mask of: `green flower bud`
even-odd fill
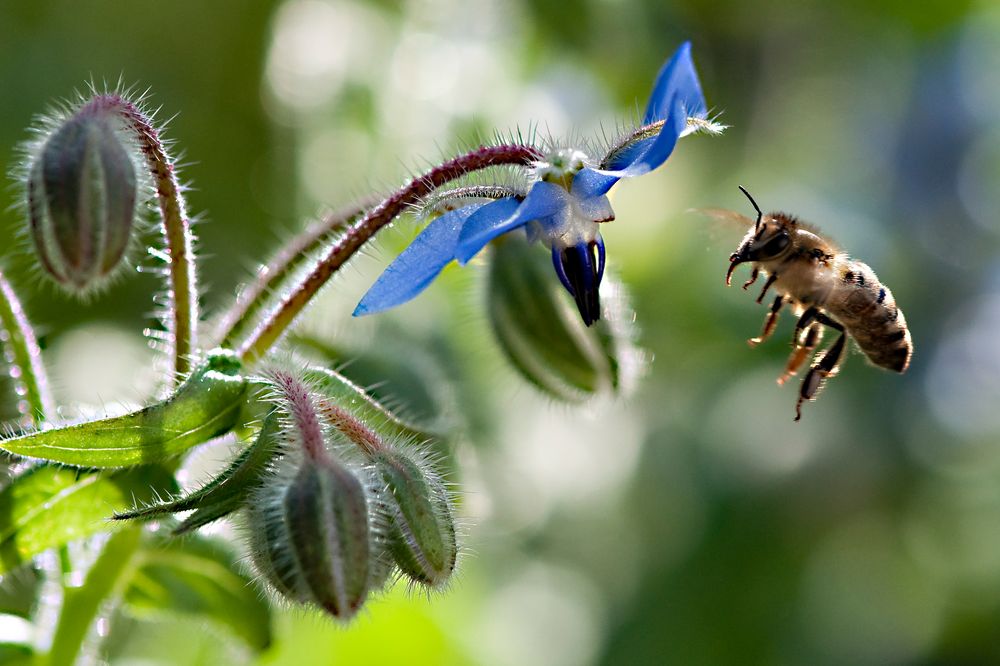
[[[342,441],[330,445],[338,437],[320,422],[310,390],[297,376],[282,370],[269,373],[278,407],[287,418],[283,419],[283,436],[288,444],[274,463],[274,470],[262,480],[247,502],[247,525],[253,562],[262,575],[285,597],[297,602],[317,605],[338,619],[349,620],[363,604],[369,592],[383,584],[389,572],[373,518],[373,490],[365,485],[370,478],[361,465],[349,463],[336,454],[339,447],[353,454],[354,449]]]
[[[455,568],[458,549],[450,495],[424,457],[411,455],[408,451],[382,448],[372,454],[377,482],[381,482],[380,504],[386,518],[389,550],[401,570],[416,582],[436,587],[446,582]]]
[[[132,234],[139,195],[139,172],[133,160],[136,151],[128,139],[122,122],[101,97],[96,97],[72,115],[53,125],[47,136],[32,152],[27,170],[27,202],[30,235],[41,266],[46,274],[70,292],[82,293],[102,285],[122,262]]]
[[[252,558],[257,568],[284,596],[301,603],[314,603],[339,619],[347,620],[356,613],[379,578],[369,516],[368,493],[358,477],[343,465],[329,459],[304,463],[294,475],[276,489],[268,488],[264,497],[255,498],[249,503],[247,524],[251,537]]]
[[[549,395],[566,402],[581,402],[600,392],[628,392],[643,368],[643,355],[634,345],[634,316],[627,304],[623,290],[611,276],[605,276],[601,288],[602,317],[591,326],[585,325],[554,273],[548,253],[530,244],[519,234],[507,234],[496,239],[488,278],[487,307],[492,328],[502,350],[515,369],[527,380]]]
[[[318,400],[319,412],[328,424],[354,444],[370,463],[372,492],[389,553],[402,572],[418,583],[436,587],[445,583],[455,568],[458,549],[450,495],[444,486],[430,456],[417,449],[413,443],[420,437],[386,412],[373,410],[379,404],[367,396],[359,401],[359,389],[335,373],[323,373],[317,387],[327,395]]]

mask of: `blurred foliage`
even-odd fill
[[[733,127],[720,139],[688,138],[656,176],[621,185],[613,195],[617,216],[605,234],[609,259],[630,289],[653,365],[637,396],[626,404],[594,404],[582,412],[553,406],[514,380],[485,327],[483,270],[450,270],[422,298],[390,315],[399,353],[362,352],[382,323],[347,319],[350,308],[386,260],[413,235],[408,220],[385,234],[377,256],[356,261],[303,324],[325,340],[324,353],[341,364],[343,349],[358,353],[357,380],[378,383],[381,369],[445,330],[452,353],[426,381],[458,380],[452,402],[470,422],[458,450],[471,552],[453,589],[427,599],[396,589],[346,630],[312,615],[285,612],[260,663],[383,663],[572,664],[591,663],[776,664],[997,663],[1000,622],[1000,357],[994,336],[1000,317],[1000,229],[998,225],[1000,12],[989,2],[777,2],[584,0],[578,3],[518,2],[291,0],[282,3],[180,2],[154,10],[145,3],[51,1],[0,6],[1,165],[8,167],[33,113],[93,79],[148,85],[186,159],[192,209],[203,212],[201,270],[215,311],[281,235],[318,211],[398,181],[407,171],[492,131],[535,122],[557,138],[632,121],[663,58],[690,37],[708,100]],[[756,334],[766,310],[738,288],[724,289],[723,274],[740,232],[713,227],[686,209],[723,205],[747,213],[736,184],[746,185],[764,208],[797,212],[876,269],[906,313],[917,349],[912,366],[902,378],[875,370],[854,353],[799,424],[792,424],[795,388],[775,386],[792,326],[787,315],[770,342],[750,351],[743,340]],[[86,307],[43,287],[35,291],[13,239],[3,256],[44,339],[57,383],[72,375],[74,359],[58,352],[60,335],[81,318],[109,320],[134,332],[150,324],[148,293],[158,285],[149,275],[123,282]],[[110,655],[118,662],[214,663],[232,657],[209,630],[174,621],[136,624]],[[12,240],[21,224],[13,190],[0,197],[0,237]],[[422,355],[403,372],[384,371],[401,399],[425,362]],[[437,419],[439,393],[424,392],[412,412]],[[89,395],[75,388],[78,401],[127,400],[135,395]]]

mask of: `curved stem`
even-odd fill
[[[312,271],[268,316],[239,349],[240,358],[251,363],[265,354],[326,282],[368,240],[410,206],[448,182],[468,173],[493,166],[504,165],[528,165],[542,158],[540,151],[531,146],[514,144],[479,148],[442,164],[414,179],[391,195],[346,230]]]
[[[318,399],[318,409],[328,423],[346,436],[362,450],[366,455],[370,457],[387,448],[381,437],[362,421],[330,399],[323,397]]]
[[[98,108],[103,107],[113,109],[131,128],[146,159],[156,191],[169,264],[171,306],[168,313],[171,319],[167,324],[173,347],[175,383],[179,382],[191,369],[191,355],[195,345],[197,314],[197,294],[192,231],[175,170],[175,165],[166,150],[150,118],[134,103],[117,95],[97,95],[88,103]]]
[[[77,662],[89,632],[105,606],[120,596],[135,570],[135,558],[140,545],[142,527],[130,526],[114,533],[90,570],[83,586],[67,590],[63,606],[58,621],[50,652],[41,662],[50,666],[70,666]]]
[[[222,319],[218,327],[221,347],[231,348],[245,332],[278,286],[282,282],[332,235],[343,230],[351,223],[357,220],[365,211],[377,202],[371,201],[329,214],[309,226],[278,251],[267,265],[260,267],[257,272],[257,279],[242,290],[233,306]]]
[[[298,439],[306,456],[314,463],[326,462],[329,458],[324,441],[323,432],[310,391],[305,385],[290,373],[280,370],[272,372],[271,377],[284,403],[283,406],[289,415],[298,433]]]
[[[47,378],[39,347],[32,328],[25,314],[24,310],[11,285],[0,271],[0,330],[4,335],[0,335],[0,343],[6,354],[11,370],[10,374],[20,394],[17,407],[19,413],[30,419],[33,426],[38,427],[48,418],[52,418],[55,413],[55,406],[49,390]]]

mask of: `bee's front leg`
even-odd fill
[[[757,303],[762,303],[765,295],[769,289],[774,283],[778,278],[777,274],[772,273],[768,277],[766,281],[760,294],[756,300]]]

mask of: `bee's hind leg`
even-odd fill
[[[821,314],[817,308],[811,306],[802,313],[796,325],[792,345],[793,349],[786,366],[784,373],[778,378],[777,384],[782,385],[789,379],[796,374],[801,366],[818,345],[822,338],[822,329],[817,319]]]
[[[768,339],[776,326],[779,312],[785,302],[784,297],[779,295],[774,300],[766,317],[764,326],[761,334],[754,338],[748,339],[748,344],[752,347],[757,345]]]
[[[807,400],[813,400],[826,379],[835,374],[843,357],[846,344],[846,335],[843,326],[820,314],[817,318],[822,324],[838,330],[840,334],[834,343],[824,354],[821,360],[809,370],[802,383],[798,400],[796,406],[796,414],[795,421],[799,421],[801,417],[801,404]]]
[[[814,324],[805,330],[804,334],[799,339],[794,347],[787,363],[784,373],[778,378],[777,383],[782,385],[795,375],[807,358],[811,355],[822,339],[822,329],[818,324]]]

